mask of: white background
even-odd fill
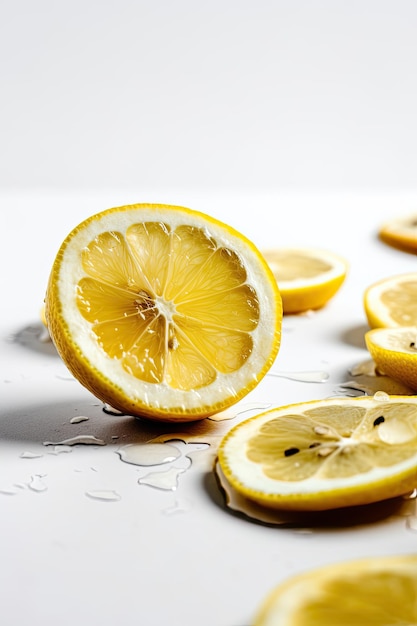
[[[135,188],[139,202],[142,190],[178,187],[257,189],[416,189],[416,128],[417,92],[415,66],[417,55],[417,4],[411,0],[213,0],[206,2],[187,0],[58,0],[2,0],[0,7],[1,140],[0,179],[1,187]]]
[[[162,202],[185,205],[223,219],[252,239],[260,249],[288,244],[320,246],[340,253],[350,262],[346,283],[327,307],[312,315],[284,318],[281,349],[272,372],[327,371],[327,383],[303,383],[269,375],[240,405],[278,405],[347,393],[341,385],[353,379],[348,370],[369,357],[362,338],[367,328],[362,299],[365,287],[384,276],[415,270],[416,257],[384,246],[375,236],[383,219],[416,211],[417,3],[404,1],[172,2],[5,1],[0,2],[0,202],[3,226],[0,250],[1,333],[0,358],[0,612],[3,626],[31,623],[47,626],[138,624],[145,626],[252,626],[255,613],[270,589],[296,572],[346,558],[415,552],[417,539],[397,501],[324,519],[314,528],[270,528],[236,516],[226,509],[211,470],[218,437],[236,421],[204,422],[190,432],[211,444],[209,452],[197,452],[175,491],[163,491],[137,484],[138,469],[119,460],[118,446],[172,433],[173,429],[105,415],[100,404],[69,375],[50,344],[42,342],[39,314],[51,265],[62,239],[82,220],[103,209],[133,202]],[[104,439],[105,447],[75,446],[69,454],[52,455],[42,443],[88,433]],[[94,489],[116,490],[121,500],[114,502],[91,500],[85,494]],[[46,490],[34,491],[32,477],[40,476]],[[90,420],[74,425],[69,420],[80,413]],[[38,458],[20,458],[24,451],[39,454]]]

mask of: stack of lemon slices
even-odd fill
[[[257,385],[272,365],[279,350],[282,313],[281,297],[273,274],[257,248],[244,236],[229,226],[202,213],[176,206],[139,204],[114,208],[90,217],[70,233],[59,250],[52,268],[45,300],[45,315],[51,337],[61,357],[75,377],[97,397],[124,413],[169,421],[187,421],[200,419],[220,411],[238,401]]]

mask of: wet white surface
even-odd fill
[[[387,379],[375,377],[362,337],[367,328],[361,297],[366,286],[384,276],[415,270],[416,257],[384,246],[376,237],[377,226],[386,216],[411,212],[417,204],[417,195],[344,195],[212,194],[187,190],[105,193],[1,195],[1,207],[9,213],[1,250],[2,272],[0,448],[0,605],[4,624],[41,623],[45,626],[74,624],[110,626],[134,621],[147,626],[249,626],[261,601],[272,587],[293,573],[330,562],[368,555],[406,553],[417,550],[415,499],[388,502],[360,509],[321,515],[318,519],[291,520],[285,524],[268,523],[227,507],[222,489],[213,470],[220,438],[235,423],[270,407],[338,395],[354,395],[387,390]],[[337,295],[322,311],[284,318],[280,353],[270,373],[248,396],[222,414],[195,424],[169,426],[113,413],[70,376],[44,334],[39,315],[50,265],[66,232],[91,213],[116,205],[145,200],[182,204],[217,216],[252,238],[259,247],[312,244],[329,248],[346,257],[350,264],[349,276]],[[149,454],[144,456],[144,445],[150,442]]]

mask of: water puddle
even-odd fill
[[[109,502],[113,502],[121,500],[121,496],[117,492],[113,490],[92,490],[85,492],[85,495],[91,499]]]
[[[47,441],[43,442],[43,446],[56,446],[60,445],[71,446],[80,444],[87,445],[98,445],[103,446],[107,444],[104,441],[92,435],[79,435],[74,437],[55,442]]]
[[[354,377],[353,379],[339,385],[339,392],[347,396],[368,395],[373,395],[380,390],[390,395],[414,395],[414,392],[408,387],[400,382],[378,372],[374,361],[368,359],[355,365],[349,370],[349,374]]]
[[[86,421],[88,421],[90,418],[86,416],[77,416],[70,419],[70,421],[71,424],[77,424]]]
[[[26,459],[34,459],[43,457],[43,454],[39,453],[35,453],[28,451],[23,451],[19,456],[19,458]]]
[[[34,475],[30,477],[32,478],[28,484],[28,487],[33,491],[38,492],[38,493],[46,491],[48,488],[46,484],[43,479],[46,476],[42,475]]]
[[[315,383],[322,383],[326,382],[329,378],[329,373],[325,371],[321,370],[312,370],[310,371],[299,371],[277,372],[268,372],[266,376],[270,376],[288,379],[298,382]]]

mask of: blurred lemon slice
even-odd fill
[[[368,331],[365,335],[365,341],[368,349],[377,367],[379,372],[401,382],[409,387],[413,390],[417,391],[417,327],[400,327],[398,328],[379,328]]]
[[[277,281],[282,298],[284,314],[296,314],[323,307],[336,293],[344,281],[347,273],[348,265],[346,261],[331,252],[312,248],[278,248],[263,251],[263,255],[271,268]]]
[[[407,273],[385,278],[371,285],[365,290],[364,297],[364,307],[368,322],[371,328],[409,326],[417,325],[417,272],[415,273]]]
[[[301,573],[285,581],[268,594],[255,619],[254,626],[351,626],[355,625],[366,626],[410,625],[417,623],[417,554],[368,558],[332,564]]]
[[[395,248],[408,252],[417,254],[417,214],[400,218],[396,218],[388,221],[381,226],[379,230],[379,238],[385,243]]]
[[[98,398],[124,413],[169,421],[187,421],[199,419],[220,411],[238,401],[259,383],[274,361],[279,349],[282,313],[281,300],[274,276],[256,247],[236,230],[204,214],[180,207],[139,204],[114,208],[90,217],[70,233],[59,250],[51,271],[45,302],[45,313],[49,331],[59,353],[73,375]]]
[[[230,430],[221,442],[218,453],[219,463],[226,479],[236,491],[247,498],[264,506],[290,510],[321,510],[366,504],[398,496],[413,490],[417,483],[417,398],[413,396],[389,396],[381,392],[373,397],[345,398],[334,398],[296,404],[274,409],[242,422]]]

